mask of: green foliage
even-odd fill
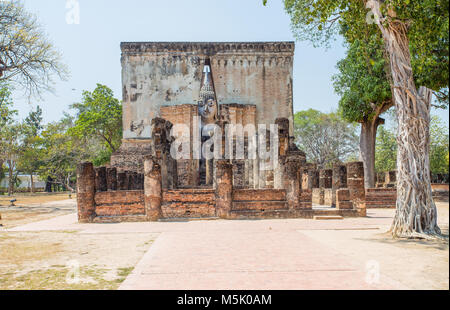
[[[354,157],[358,149],[358,138],[356,134],[356,126],[346,122],[336,113],[327,114],[310,108],[309,110],[297,112],[294,116],[294,128],[297,145],[307,154],[307,160],[329,168],[332,164],[346,161],[349,157]]]
[[[42,133],[41,146],[42,144],[41,160],[41,164],[38,169],[39,176],[44,179],[50,177],[58,183],[70,186],[70,181],[75,181],[77,163],[88,158],[87,150],[82,142],[68,134],[68,130],[73,127],[73,118],[67,115],[63,119],[58,122],[48,124]]]
[[[40,137],[40,133],[43,128],[42,121],[42,110],[38,105],[35,111],[31,111],[25,120],[23,124],[24,138],[23,143],[21,147],[21,155],[18,160],[17,170],[23,173],[32,174],[39,169],[42,163],[41,156],[42,158],[42,138]]]
[[[383,51],[383,43],[379,34],[375,34],[363,40],[356,40],[352,43],[348,45],[347,57],[338,62],[337,66],[339,73],[333,76],[334,87],[337,94],[341,96],[339,104],[339,111],[346,120],[352,122],[364,122],[376,117],[392,105],[391,100],[391,91],[386,72],[386,62]]]
[[[78,112],[76,116],[65,115],[60,121],[51,123],[44,126],[42,122],[42,110],[39,106],[29,114],[21,124],[14,120],[17,111],[12,110],[13,105],[8,87],[0,87],[0,123],[0,166],[5,162],[13,181],[18,173],[23,173],[37,175],[42,179],[52,178],[54,183],[71,190],[76,180],[76,165],[83,161],[91,161],[98,166],[107,164],[114,149],[120,145],[122,134],[122,109],[119,101],[113,97],[112,91],[107,87],[99,84],[93,93],[83,92],[83,103],[72,105]]]
[[[376,142],[375,163],[375,168],[377,172],[381,172],[392,171],[396,169],[397,155],[397,143],[396,136],[395,132],[389,130],[384,127],[386,126],[380,126],[378,130],[377,138]]]
[[[41,130],[43,129],[42,122],[43,118],[42,117],[42,109],[38,106],[37,106],[35,111],[31,111],[25,120],[25,124],[29,127],[30,131],[30,134],[34,136],[38,135]]]
[[[0,83],[0,127],[11,121],[12,121],[13,117],[17,114],[17,111],[12,109],[13,105],[10,88],[4,83]]]
[[[433,116],[431,121],[430,132],[431,139],[430,148],[430,164],[432,173],[442,173],[444,174],[449,173],[449,137],[448,126],[443,125],[442,121],[436,116]]]
[[[73,104],[72,108],[77,110],[77,117],[74,128],[70,128],[69,133],[81,139],[87,139],[98,138],[102,139],[108,149],[113,152],[118,148],[121,142],[122,134],[122,107],[120,101],[114,97],[112,90],[106,86],[97,83],[97,87],[93,92],[85,91],[83,93],[82,103]]]
[[[430,125],[430,137],[431,141],[430,146],[430,169],[432,173],[443,173],[441,174],[449,173],[449,135],[448,128],[444,125],[439,117],[433,115]],[[376,146],[376,171],[379,172],[391,171],[396,169],[397,153],[397,145],[395,129],[390,131],[383,126],[379,127]]]
[[[397,13],[397,17],[409,25],[408,33],[410,44],[411,59],[415,80],[417,85],[428,87],[434,91],[442,106],[448,106],[449,46],[449,0],[387,0],[382,2],[382,13],[386,14],[387,6]],[[330,41],[339,33],[343,34],[346,41],[351,44],[356,41],[362,41],[378,31],[375,23],[366,23],[373,17],[365,7],[364,1],[339,0],[285,0],[285,9],[290,16],[293,32],[297,39],[311,41],[315,46],[320,45],[329,46]]]

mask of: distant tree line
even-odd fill
[[[99,83],[93,92],[83,91],[82,102],[71,105],[71,110],[75,112],[74,115],[66,113],[61,120],[43,125],[42,110],[38,105],[23,121],[17,120],[17,111],[13,109],[11,93],[5,84],[0,89],[0,165],[2,173],[0,177],[8,177],[9,182],[8,191],[9,196],[13,194],[17,185],[17,175],[22,174],[29,175],[31,180],[31,191],[34,191],[34,183],[36,175],[47,182],[46,190],[58,189],[74,191],[76,178],[76,166],[79,161],[93,161],[97,165],[101,165],[109,161],[111,155],[120,144],[122,133],[122,111],[121,102],[114,97],[112,90]]]

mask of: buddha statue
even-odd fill
[[[204,67],[198,103],[198,113],[200,117],[200,129],[202,134],[201,139],[203,145],[207,140],[212,138],[216,124],[219,119],[219,108],[217,102],[213,81],[211,73],[211,68],[207,62]],[[201,185],[212,185],[213,175],[213,159],[205,159],[202,153],[202,158],[199,164],[199,180]],[[213,152],[213,148],[209,151]]]

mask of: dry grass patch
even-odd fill
[[[126,277],[133,269],[133,267],[125,268],[121,268],[115,272],[117,276],[115,279],[110,279],[111,270],[101,268],[86,266],[80,267],[79,271],[75,272],[69,268],[61,266],[56,266],[49,268],[30,271],[24,274],[16,274],[12,273],[0,274],[0,289],[15,290],[114,290],[118,288],[120,284],[124,281]]]
[[[157,234],[142,233],[112,234],[83,234],[77,231],[69,231],[43,232],[8,232],[0,233],[0,290],[83,290],[87,289],[94,290],[113,290],[118,288],[119,286],[132,271],[134,267],[151,245]]]

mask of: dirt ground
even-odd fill
[[[14,199],[18,200],[14,204],[18,206],[27,206],[30,204],[38,204],[42,203],[58,201],[62,200],[66,200],[70,198],[76,198],[76,194],[64,193],[37,193],[33,194],[16,194],[10,197],[6,195],[0,195],[0,206],[10,206],[10,200]]]
[[[168,232],[200,229],[204,233],[208,233],[208,229],[225,233],[227,229],[261,232],[268,224],[271,231],[297,231],[314,240],[319,244],[338,252],[346,259],[360,265],[360,269],[377,268],[382,273],[412,289],[449,289],[449,251],[448,244],[449,222],[449,203],[438,203],[439,224],[446,239],[441,241],[394,240],[385,233],[389,228],[395,209],[368,210],[368,218],[347,219],[343,221],[283,220],[253,221],[219,221],[176,223],[156,223],[152,226],[145,223],[133,223],[123,226],[96,225],[86,230],[78,230],[76,224],[69,225],[66,230],[32,232],[28,231],[14,232],[5,230],[21,225],[77,212],[75,199],[68,200],[66,196],[60,196],[65,199],[49,202],[37,202],[15,207],[0,207],[4,227],[0,229],[0,289],[117,289],[159,236]]]
[[[12,198],[7,199],[0,195],[0,224],[4,228],[12,228],[17,226],[26,224],[76,212],[76,197],[72,196],[72,199],[67,199],[69,198],[68,194],[52,195],[39,195],[28,196],[19,196],[13,197],[18,200],[13,207],[9,206],[9,202]]]
[[[116,234],[81,234],[76,231],[60,231],[56,232],[40,232],[0,233],[0,290],[30,289],[34,290],[86,289],[116,289],[131,271],[142,256],[146,252],[157,235],[150,233]]]
[[[393,239],[387,232],[390,226],[390,219],[394,214],[395,210],[389,209],[377,211],[377,216],[386,216],[389,220],[377,230],[310,230],[301,232],[321,243],[327,245],[352,259],[352,261],[359,263],[361,268],[376,268],[382,273],[412,289],[428,289],[449,290],[449,203],[436,203],[438,210],[438,223],[441,230],[446,239],[433,241]]]

